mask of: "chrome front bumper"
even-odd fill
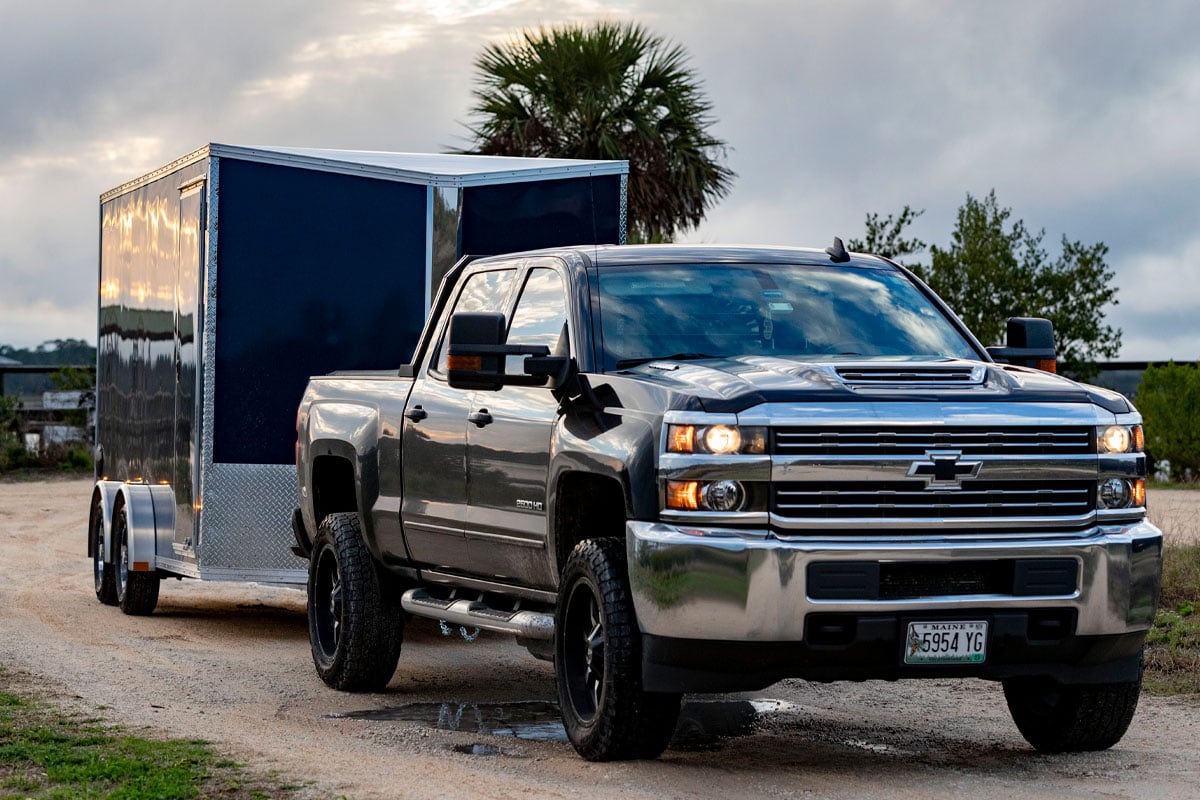
[[[807,536],[780,540],[766,530],[746,531],[635,521],[627,523],[627,544],[633,600],[642,632],[650,636],[729,642],[803,642],[807,616],[816,613],[955,615],[976,610],[998,612],[1028,609],[1073,609],[1076,614],[1075,636],[1109,636],[1148,630],[1153,620],[1161,576],[1161,531],[1147,521],[1099,526],[1086,535],[1072,534],[959,539],[904,536],[865,538]],[[857,561],[921,563],[1041,558],[1078,560],[1076,591],[1052,596],[1017,596],[1006,594],[932,596],[899,600],[827,600],[810,598],[806,585],[809,565],[824,561]]]

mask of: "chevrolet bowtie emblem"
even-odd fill
[[[926,452],[927,460],[912,462],[906,477],[925,479],[927,489],[942,490],[958,490],[962,488],[962,480],[977,478],[982,465],[982,461],[962,461],[962,451],[950,450],[931,450]]]

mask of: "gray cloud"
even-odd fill
[[[423,151],[461,145],[470,97],[471,61],[485,42],[567,19],[635,18],[686,47],[715,107],[717,134],[730,143],[729,162],[740,175],[732,193],[688,240],[825,245],[834,234],[857,236],[867,211],[892,212],[907,204],[927,210],[913,231],[927,241],[946,242],[963,197],[996,189],[999,200],[1034,228],[1045,227],[1052,251],[1060,235],[1107,243],[1123,301],[1108,316],[1125,329],[1126,358],[1197,358],[1200,321],[1185,311],[1200,302],[1196,187],[1200,182],[1200,53],[1194,46],[1200,8],[1189,2],[1159,2],[1150,9],[1116,2],[969,4],[947,2],[867,3],[690,0],[573,0],[428,0],[275,6],[250,3],[59,2],[53,8],[0,2],[0,343],[27,344],[65,336],[93,339],[97,195],[208,141]]]

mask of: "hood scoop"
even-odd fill
[[[833,368],[837,376],[844,384],[856,387],[873,388],[916,387],[937,387],[941,388],[982,386],[987,378],[987,366],[967,364],[899,363],[900,364],[843,365]]]

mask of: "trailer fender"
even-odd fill
[[[132,572],[143,572],[154,571],[157,567],[156,560],[157,544],[160,537],[173,542],[175,523],[175,503],[173,490],[168,486],[153,486],[142,484],[122,484],[119,490],[119,495],[126,510],[128,529],[129,567]],[[170,553],[169,547],[163,552]]]
[[[99,480],[95,484],[93,491],[93,505],[99,500],[101,511],[101,521],[103,533],[103,549],[102,560],[106,563],[113,563],[112,532],[112,520],[114,504],[120,489],[123,485],[121,481]],[[94,556],[92,539],[89,535],[88,548],[88,557]]]

